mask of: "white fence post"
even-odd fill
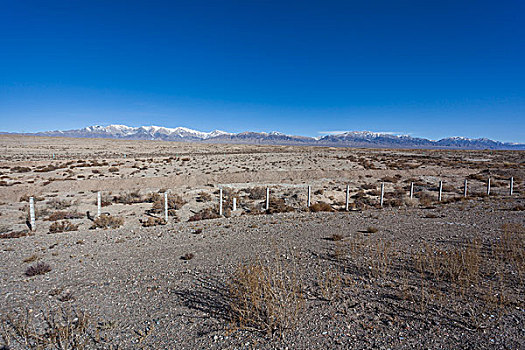
[[[439,181],[439,190],[438,201],[442,201],[442,186],[443,182],[441,181]]]
[[[222,216],[223,214],[223,190],[221,187],[219,190],[219,215]]]
[[[99,190],[97,193],[97,217],[100,217],[101,215],[101,193]]]
[[[490,195],[491,179],[489,176],[487,183],[487,196]]]
[[[266,204],[265,209],[267,210],[269,209],[270,195],[269,187],[267,187],[266,190]]]
[[[349,185],[347,185],[346,188],[346,193],[345,206],[345,210],[348,211],[349,211]]]
[[[311,205],[311,186],[308,186],[307,191],[307,207],[309,208]]]
[[[510,184],[509,193],[512,197],[513,193],[513,177],[510,178]]]
[[[466,178],[464,181],[464,197],[466,198],[468,194],[468,181]]]
[[[235,198],[233,198],[232,209],[234,211],[238,210],[237,209],[237,199]]]
[[[31,231],[35,231],[36,227],[35,222],[35,213],[34,202],[34,198],[30,196],[29,201],[30,220],[30,229]]]
[[[414,189],[414,184],[415,183],[411,182],[410,187],[410,199],[413,199]]]
[[[383,207],[384,197],[384,183],[381,183],[381,187],[380,200],[380,206]]]
[[[169,215],[168,208],[168,191],[164,192],[164,203],[165,201],[164,210],[166,224],[168,221],[168,213]]]

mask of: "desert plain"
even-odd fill
[[[212,144],[102,139],[79,139],[0,135],[0,345],[7,349],[71,348],[132,349],[275,348],[304,349],[323,348],[376,349],[467,348],[523,349],[525,345],[525,152],[517,151],[408,150]],[[35,221],[32,227],[29,211],[30,197],[34,203]],[[168,199],[168,221],[165,220],[165,193]],[[101,198],[101,214],[97,207],[98,192]],[[380,200],[382,183],[384,187],[383,206]],[[222,216],[219,208],[222,191]]]

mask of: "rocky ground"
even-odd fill
[[[466,152],[351,150],[288,147],[276,156],[276,147],[232,149],[239,146],[216,146],[225,152],[206,155],[218,174],[200,175],[203,165],[194,148],[185,155],[154,154],[143,163],[159,171],[122,175],[136,160],[87,157],[88,144],[71,142],[72,153],[59,160],[39,160],[41,147],[33,147],[34,138],[29,142],[4,141],[13,154],[2,161],[2,176],[7,185],[2,186],[0,257],[0,332],[8,349],[28,348],[20,345],[22,340],[39,347],[59,334],[71,343],[87,342],[86,348],[200,349],[205,348],[447,348],[493,348],[520,349],[525,347],[525,218],[523,214],[525,199],[520,190],[524,167],[521,152]],[[148,198],[165,186],[174,198],[179,196],[168,222],[145,228],[142,223],[148,218],[162,218]],[[207,208],[216,211],[218,185],[227,193],[226,199],[239,198],[239,210],[217,219],[187,221],[190,217]],[[110,203],[102,210],[124,220],[119,228],[91,229],[95,219],[84,212],[96,212],[95,191],[104,190]],[[48,218],[56,212],[81,213],[80,217],[67,219],[76,229],[65,232],[49,232],[54,221]],[[26,236],[27,195],[35,196],[38,214],[35,231]],[[264,197],[250,189],[265,187],[272,184],[272,213],[263,211]],[[377,185],[383,181],[389,187],[385,208],[378,208]],[[306,185],[312,185],[312,204],[326,203],[317,213],[305,207]],[[443,202],[436,201],[435,179],[448,178]],[[118,203],[115,197],[138,190],[140,201],[132,204]],[[460,185],[467,176],[472,182],[472,196],[463,200]],[[351,211],[343,212],[346,182],[352,184]],[[484,175],[491,175],[495,185],[490,197],[484,196]],[[68,170],[94,177],[69,180],[57,177]],[[74,161],[66,167],[38,173],[38,167]],[[509,197],[505,180],[509,175],[515,177],[516,193]],[[409,182],[417,182],[416,200],[407,200]],[[268,166],[272,161],[283,166],[281,178]],[[185,165],[186,176],[172,169],[192,161],[197,170]],[[76,167],[80,159],[91,164],[106,161],[108,165]],[[231,160],[233,168],[222,168],[218,156]],[[253,166],[253,172],[234,170],[238,166]],[[118,174],[106,169],[121,162]],[[294,163],[298,161],[311,163],[304,170]],[[96,140],[94,149],[111,140]],[[12,171],[16,166],[30,168],[23,172]],[[180,185],[181,175],[192,186]],[[17,154],[26,154],[27,160],[16,160]],[[104,170],[101,179],[92,169]],[[210,179],[221,180],[206,186]]]

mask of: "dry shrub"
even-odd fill
[[[331,241],[339,241],[343,240],[344,236],[341,234],[334,233],[330,238]]]
[[[148,219],[141,222],[143,227],[150,227],[160,225],[164,225],[168,224],[166,222],[163,218],[153,217],[148,217]]]
[[[197,221],[211,219],[215,219],[220,217],[217,211],[212,208],[206,208],[196,213],[187,220],[191,222],[193,221]]]
[[[182,256],[181,255],[181,260],[185,260],[186,261],[190,260],[194,258],[194,254],[192,253],[187,253]]]
[[[168,197],[168,210],[177,210],[181,208],[182,206],[186,204],[186,203],[179,195],[169,194]],[[159,213],[164,211],[165,205],[164,200],[164,196],[158,196],[160,197],[156,198],[152,205],[152,207],[151,212],[155,213]],[[168,212],[169,215],[173,214],[173,212],[169,213]]]
[[[22,173],[31,171],[31,168],[27,167],[17,166],[15,166],[11,168],[11,172]]]
[[[294,207],[288,206],[283,198],[271,197],[270,196],[269,209],[265,211],[268,214],[281,213],[286,212],[290,212],[294,211]]]
[[[75,231],[78,229],[78,225],[76,225],[67,220],[63,220],[65,221],[56,221],[51,224],[49,228],[49,233],[58,233],[62,232]]]
[[[322,299],[329,301],[335,300],[342,297],[343,278],[340,272],[332,268],[331,268],[326,271],[322,271],[319,275],[317,279],[317,286],[319,289],[319,293]]]
[[[53,213],[48,216],[47,221],[52,221],[74,219],[80,219],[84,217],[85,216],[81,213],[74,211],[58,211]]]
[[[56,210],[60,210],[68,208],[72,205],[72,202],[68,200],[63,200],[56,198],[51,198],[47,203],[51,208]]]
[[[425,207],[429,207],[433,204],[436,199],[435,197],[430,194],[426,192],[423,192],[419,194],[419,202],[421,206]]]
[[[92,226],[89,228],[92,229],[102,228],[105,229],[110,228],[115,229],[120,227],[124,223],[124,219],[122,217],[118,217],[107,215],[101,215],[93,220]]]
[[[292,263],[278,255],[269,264],[263,263],[259,259],[249,263],[240,265],[232,277],[228,286],[230,301],[231,320],[234,326],[244,329],[254,330],[268,334],[283,336],[285,331],[293,330],[296,326],[304,306],[303,286],[295,267]]]
[[[0,234],[0,239],[5,239],[18,238],[31,235],[29,231],[14,231],[12,232],[11,232]]]
[[[2,349],[18,348],[31,349],[89,349],[102,348],[114,349],[121,348],[116,344],[111,344],[112,340],[107,333],[107,325],[103,322],[98,323],[91,322],[91,318],[85,312],[80,312],[70,308],[62,308],[57,311],[44,310],[41,312],[32,312],[28,309],[24,312],[14,312],[0,319],[1,334],[5,344],[0,347]],[[40,315],[41,319],[36,319],[37,315]]]
[[[126,204],[133,204],[145,202],[142,196],[140,195],[139,191],[135,191],[133,192],[129,192],[123,193],[113,197],[113,202],[117,203]]]
[[[310,206],[309,209],[312,212],[332,212],[333,210],[333,209],[330,204],[329,204],[325,202],[319,202]]]
[[[435,280],[443,280],[466,286],[476,282],[479,278],[480,266],[482,261],[481,250],[481,241],[476,241],[466,247],[455,247],[448,250],[433,248],[427,245],[413,257],[416,269],[422,273],[426,273]]]
[[[26,269],[25,274],[26,276],[30,277],[38,275],[41,275],[51,271],[52,270],[49,264],[48,264],[44,262],[39,262],[35,264],[30,266]]]
[[[253,187],[255,188],[250,188],[244,189],[244,193],[245,191],[247,193],[249,198],[255,200],[257,200],[265,198],[266,194],[266,189],[262,187]]]
[[[501,236],[493,247],[492,250],[494,256],[500,260],[508,263],[515,267],[519,275],[522,276],[525,272],[525,227],[520,224],[505,224],[501,227],[502,232]]]
[[[198,194],[197,202],[207,202],[212,200],[212,196],[208,193],[203,191]]]
[[[369,233],[375,233],[379,231],[379,229],[378,228],[373,226],[369,226],[368,228],[367,226],[366,232]]]
[[[119,171],[119,168],[117,167],[112,167],[108,168],[108,171],[112,173],[115,173]]]

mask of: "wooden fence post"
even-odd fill
[[[381,187],[380,200],[380,206],[383,207],[384,197],[384,183],[381,183]]]
[[[34,198],[32,197],[29,198],[30,224],[30,229],[31,231],[35,231],[36,230],[35,219],[35,213],[34,202]]]

